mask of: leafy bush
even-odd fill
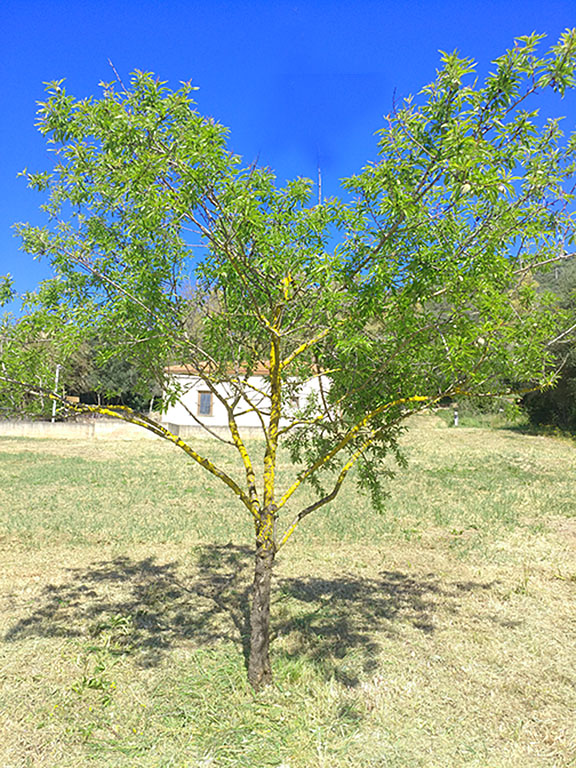
[[[522,405],[529,417],[531,423],[537,426],[550,426],[576,434],[576,347],[572,347],[569,352],[565,364],[562,369],[561,374],[555,386],[545,391],[530,393],[523,398]]]

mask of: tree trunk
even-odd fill
[[[274,557],[274,550],[269,545],[269,541],[263,544],[258,541],[255,559],[255,569],[250,616],[251,633],[248,669],[248,681],[256,691],[272,682],[272,674],[269,653],[270,629],[270,604],[271,580]]]

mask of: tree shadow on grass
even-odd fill
[[[221,640],[239,641],[246,655],[247,599],[250,588],[246,580],[251,552],[248,547],[214,546],[199,549],[196,566],[187,572],[176,562],[160,564],[153,557],[140,560],[123,557],[94,563],[85,568],[66,569],[67,578],[63,584],[46,586],[31,613],[16,623],[5,635],[4,640],[11,641],[30,636],[72,637],[85,638],[95,647],[104,643],[108,650],[118,653],[131,653],[140,666],[156,666],[169,649],[187,642],[197,645],[209,645]]]
[[[433,573],[414,576],[397,571],[382,570],[373,578],[350,575],[341,575],[330,578],[308,577],[279,580],[275,609],[276,617],[273,626],[276,636],[285,635],[284,655],[291,657],[305,657],[312,661],[329,677],[333,677],[348,686],[356,686],[362,677],[378,669],[382,638],[386,637],[395,642],[403,643],[407,627],[428,637],[435,632],[439,614],[459,614],[465,593],[489,590],[495,586],[495,582],[462,582],[444,583]],[[490,617],[491,622],[505,625],[496,617]]]
[[[201,647],[228,640],[239,644],[246,660],[249,647],[249,602],[253,552],[249,548],[230,544],[198,548],[194,565],[185,569],[177,561],[159,565],[152,557],[138,561],[125,557],[93,564],[85,568],[68,569],[65,583],[46,586],[34,609],[5,633],[4,641],[14,641],[32,636],[85,638],[93,648],[104,647],[112,653],[131,654],[138,666],[156,666],[168,650],[187,643]],[[461,597],[470,590],[489,589],[491,584],[473,583],[444,585],[432,574],[417,577],[385,570],[372,578],[342,574],[324,579],[313,576],[277,579],[273,591],[272,624],[275,652],[286,657],[308,659],[324,673],[350,685],[356,685],[361,675],[377,668],[379,648],[378,637],[383,634],[398,638],[406,624],[427,635],[435,631],[435,615],[441,604],[442,610],[457,613]],[[351,654],[355,659],[354,669],[347,668],[346,659]]]

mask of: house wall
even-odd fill
[[[216,397],[212,398],[212,415],[202,415],[198,413],[199,392],[208,390],[206,386],[199,377],[187,375],[175,375],[174,377],[183,390],[180,401],[169,407],[163,417],[163,422],[167,424],[186,426],[197,426],[197,423],[188,410],[192,412],[200,421],[210,427],[228,428],[228,420],[226,408]],[[245,429],[260,430],[260,422],[255,412],[242,413],[250,407],[243,399],[236,408],[238,427]],[[311,394],[319,392],[320,386],[318,376],[304,383],[300,388],[297,395],[300,407],[304,406]],[[268,391],[268,384],[265,378],[261,376],[253,376],[248,379],[248,384],[264,392]],[[257,401],[263,409],[268,410],[270,406],[269,397],[263,398],[251,389],[249,397]],[[224,397],[232,395],[225,385],[219,384],[216,388]],[[294,412],[295,406],[286,413],[287,417]],[[285,417],[280,423],[286,423]]]

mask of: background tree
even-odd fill
[[[8,315],[0,319],[0,356],[1,372],[8,378],[26,369],[34,371],[33,378],[39,386],[38,397],[21,388],[0,388],[0,417],[26,416],[40,419],[52,417],[55,403],[44,390],[53,390],[57,383],[57,392],[63,397],[73,395],[83,403],[103,405],[125,405],[138,410],[149,411],[162,392],[151,378],[143,376],[130,360],[100,340],[92,338],[86,339],[61,333],[65,318],[38,311],[19,318]],[[59,416],[66,416],[65,409]]]
[[[576,434],[576,345],[572,333],[561,333],[551,346],[555,354],[553,366],[558,372],[558,377],[553,386],[540,391],[529,392],[522,399],[522,406],[529,416],[531,423],[537,426],[552,426]],[[541,289],[552,292],[558,297],[559,305],[571,319],[570,327],[576,323],[576,258],[551,267],[546,273],[536,274],[535,278]]]
[[[124,405],[139,411],[151,411],[155,401],[162,393],[152,378],[143,375],[130,359],[116,349],[109,346],[104,339],[93,338],[83,344],[71,357],[67,367],[66,387],[68,393],[77,395],[83,403],[103,405]]]
[[[72,327],[68,325],[68,332],[64,334],[60,331],[69,321],[55,298],[54,281],[49,280],[42,284],[37,291],[24,297],[29,312],[21,317],[15,317],[9,312],[0,317],[0,374],[7,379],[21,375],[23,371],[29,372],[29,377],[39,389],[35,395],[25,388],[0,386],[0,417],[25,416],[29,417],[46,418],[52,415],[54,404],[48,394],[58,382],[58,393],[63,394],[65,381],[76,383],[82,379],[82,341]],[[13,291],[8,290],[5,296],[6,302],[15,297]]]
[[[565,258],[574,236],[572,215],[575,137],[563,138],[558,120],[542,121],[528,104],[543,89],[563,93],[574,85],[576,35],[571,30],[543,57],[537,51],[540,36],[521,37],[496,63],[483,85],[473,77],[474,63],[446,53],[435,81],[390,114],[380,134],[378,160],[344,183],[347,199],[314,201],[311,182],[300,178],[278,187],[271,170],[245,166],[226,148],[226,129],[195,111],[189,84],[174,93],[150,75],[136,72],[129,86],[104,84],[101,99],[75,100],[58,81],[48,86],[48,98],[39,108],[39,126],[57,154],[52,171],[27,175],[29,185],[48,193],[46,227],[18,226],[25,251],[48,258],[58,278],[50,284],[59,310],[61,336],[72,347],[80,339],[97,335],[134,363],[142,376],[163,382],[166,402],[181,397],[179,385],[163,374],[167,362],[194,366],[207,388],[227,409],[231,450],[237,452],[241,475],[228,474],[198,448],[167,431],[161,424],[129,408],[85,406],[133,422],[174,443],[230,489],[251,516],[255,529],[255,570],[252,599],[249,680],[256,688],[270,681],[269,640],[270,585],[273,561],[305,517],[332,501],[351,470],[381,508],[385,458],[398,454],[397,436],[407,416],[447,396],[493,394],[502,380],[545,382],[551,353],[547,344],[563,319],[549,296],[538,292],[527,277],[538,265]],[[238,414],[248,409],[258,414],[264,440],[264,458],[258,466],[238,427]],[[294,413],[290,401],[300,383],[322,373],[319,395]],[[280,489],[277,479],[278,450],[286,444],[295,463],[295,477]],[[4,377],[5,386],[40,392],[25,358],[19,373]],[[265,389],[255,390],[247,378],[262,363],[269,370]],[[190,283],[198,286],[193,318],[184,291]]]

